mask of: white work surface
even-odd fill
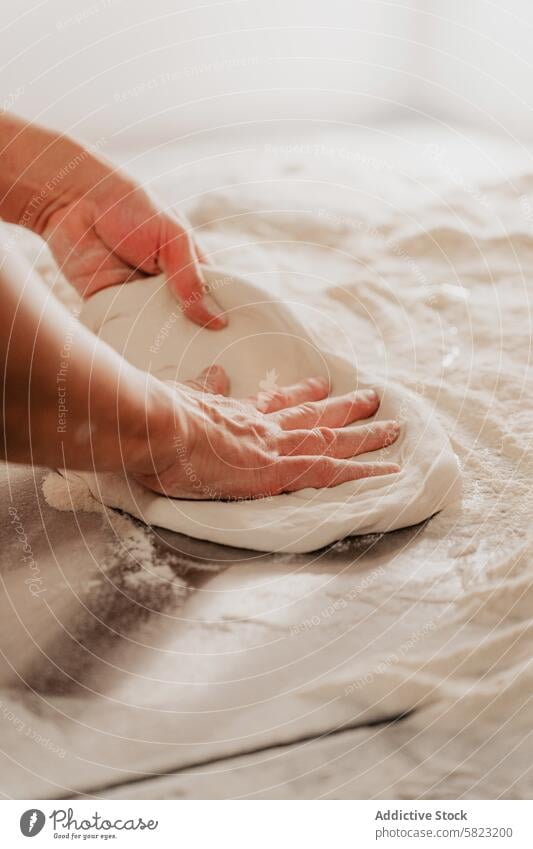
[[[446,428],[463,469],[464,498],[421,526],[381,536],[352,538],[312,555],[267,555],[215,546],[156,529],[148,531],[112,514],[53,510],[41,493],[44,470],[5,469],[1,482],[0,713],[0,791],[5,797],[200,798],[421,798],[531,797],[531,672],[533,602],[530,528],[533,412],[530,364],[533,233],[533,163],[516,142],[497,143],[485,137],[398,127],[358,133],[345,129],[263,142],[254,136],[190,140],[177,148],[120,156],[134,174],[154,182],[167,199],[188,212],[199,242],[212,260],[288,294],[308,291],[309,301],[356,337],[363,367],[422,394]],[[30,594],[27,578],[38,578],[39,595]]]

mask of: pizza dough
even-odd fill
[[[383,450],[359,456],[357,460],[385,460],[399,463],[403,470],[397,475],[367,478],[326,489],[311,489],[265,499],[236,502],[198,501],[167,498],[149,491],[123,475],[78,473],[88,484],[94,496],[108,506],[122,509],[151,525],[160,526],[201,539],[261,551],[308,552],[352,534],[388,531],[419,523],[459,497],[460,487],[458,464],[447,437],[429,408],[416,396],[398,386],[382,385],[359,373],[354,362],[326,349],[310,329],[316,324],[316,310],[308,303],[290,303],[276,298],[250,282],[220,270],[208,268],[205,277],[212,292],[229,317],[229,328],[216,332],[203,329],[186,320],[162,276],[107,289],[93,296],[85,305],[80,319],[92,330],[135,365],[163,379],[182,380],[194,378],[209,364],[223,365],[231,380],[231,395],[245,397],[276,385],[290,384],[310,376],[329,376],[333,394],[341,394],[357,388],[376,388],[382,400],[376,419],[400,419],[403,428],[397,443]]]

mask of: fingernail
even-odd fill
[[[209,322],[209,327],[218,329],[222,329],[228,327],[228,320],[226,316],[222,313],[217,314],[213,315]]]
[[[377,427],[391,431],[396,431],[400,429],[400,425],[398,421],[394,420],[378,420],[376,423]]]
[[[221,370],[221,367],[217,365],[210,365],[202,371],[201,375],[208,378],[210,377],[214,378],[218,376]]]

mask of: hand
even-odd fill
[[[185,314],[196,323],[216,329],[227,325],[215,302],[206,293],[199,264],[203,258],[189,231],[187,223],[163,207],[132,180],[67,136],[53,132],[8,114],[1,114],[0,119],[0,216],[10,222],[21,224],[46,238],[62,271],[84,298],[104,288],[147,275],[166,273],[171,287],[182,304]]]
[[[43,234],[64,274],[83,297],[88,297],[101,289],[145,276],[164,272],[187,317],[198,324],[217,330],[228,324],[215,302],[206,291],[199,263],[205,260],[191,236],[186,223],[171,212],[166,212],[141,188],[117,172],[99,162],[94,162],[94,185],[84,192],[87,179],[86,168],[81,183],[47,219]]]
[[[349,458],[385,447],[397,439],[400,430],[397,422],[383,421],[352,427],[352,423],[372,416],[379,407],[378,396],[372,391],[355,392],[335,398],[328,398],[329,386],[322,378],[310,379],[293,386],[241,401],[225,397],[229,389],[228,378],[221,367],[210,367],[197,380],[184,384],[172,384],[168,391],[173,393],[177,419],[182,421],[174,430],[172,457],[159,459],[157,473],[136,475],[137,480],[150,489],[168,496],[192,499],[249,499],[296,491],[309,487],[329,487],[363,477],[398,473],[399,465],[383,462],[361,463]],[[165,427],[167,442],[169,429]]]

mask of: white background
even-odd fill
[[[58,128],[67,129],[94,141],[103,135],[119,142],[174,139],[185,133],[222,124],[311,119],[370,120],[399,108],[410,99],[411,38],[413,22],[411,4],[332,0],[315,4],[304,0],[234,0],[215,2],[196,0],[153,0],[139,3],[126,0],[53,0],[39,3],[26,1],[3,8],[1,88],[6,106],[12,97],[14,111]]]
[[[24,0],[3,5],[0,86],[3,106],[60,128],[71,128],[92,141],[104,136],[120,137],[120,142],[173,139],[183,133],[227,123],[294,119],[345,120],[358,123],[418,115],[482,126],[529,137],[533,134],[531,107],[533,100],[533,5],[527,1],[451,0],[330,0],[318,3],[301,0],[153,0],[146,2],[119,0]]]
[[[96,142],[104,137],[110,145],[167,141],[224,124],[240,127],[308,122],[366,124],[382,120],[423,118],[486,128],[517,136],[532,137],[533,71],[533,4],[526,1],[452,0],[330,0],[318,3],[305,0],[152,0],[148,3],[119,0],[25,0],[2,7],[1,104],[31,118]]]

